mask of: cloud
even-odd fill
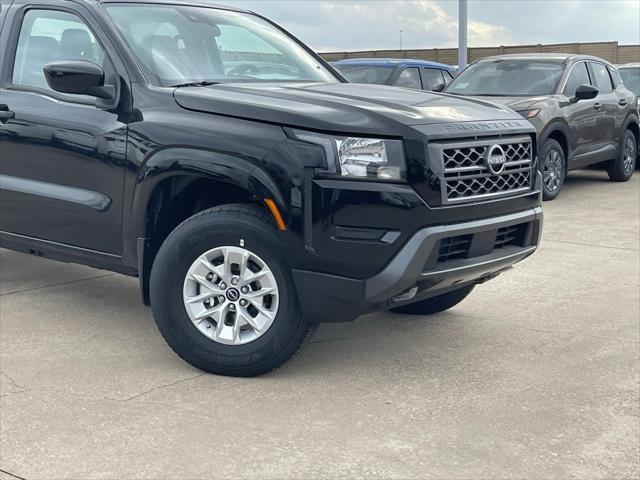
[[[621,44],[640,44],[640,1],[636,0],[489,0],[476,1],[471,0],[469,4],[469,18],[505,26],[512,32],[515,43],[522,44],[617,41]]]
[[[504,26],[496,25],[475,21],[470,21],[468,24],[468,42],[469,46],[475,46],[500,45],[509,44],[515,42],[514,36],[510,30]],[[455,23],[456,31],[456,39],[457,35],[458,22]],[[448,46],[457,45],[457,42],[447,45]]]
[[[319,51],[370,49],[394,49],[399,47],[401,29],[404,48],[426,48],[451,46],[457,44],[457,10],[453,12],[447,11],[440,2],[433,0],[414,1],[410,0],[382,1],[371,0],[359,1],[344,0],[322,1],[309,0],[305,1],[275,1],[243,0],[232,4],[253,10],[274,20]],[[469,26],[469,43],[498,42],[510,41],[511,37],[507,28],[484,21],[470,21]]]
[[[395,49],[399,47],[401,29],[403,46],[408,49],[454,47],[458,44],[458,2],[454,0],[235,0],[226,3],[258,12],[272,19],[318,51],[335,51],[381,49]],[[499,45],[599,41],[618,41],[622,44],[640,43],[640,2],[635,0],[469,0],[468,42],[470,46],[495,46]]]
[[[436,45],[419,45],[424,48],[443,47],[449,47],[458,43],[458,18],[456,9],[455,14],[445,11],[440,2],[423,0],[418,2],[406,1],[399,1],[393,5],[404,13],[400,14],[401,22],[412,26],[415,38],[425,37],[418,41],[426,42],[431,32],[439,32],[443,39],[443,43]],[[476,20],[468,20],[468,42],[470,46],[475,46],[500,43],[511,41],[513,37],[509,29],[504,26]]]

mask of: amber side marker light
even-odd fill
[[[284,231],[286,230],[286,226],[284,222],[280,212],[277,206],[274,201],[270,198],[265,198],[264,201],[267,207],[271,213],[277,225],[279,230]]]
[[[534,118],[537,116],[540,111],[540,109],[533,109],[531,110],[523,110],[515,112],[518,113],[525,118],[529,119]]]

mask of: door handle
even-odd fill
[[[602,104],[598,102],[594,104],[593,107],[596,110],[600,110],[602,108]]]
[[[1,106],[0,104],[0,123],[4,124],[5,123],[9,120],[13,119],[15,117],[15,113],[14,112],[9,110],[7,105],[2,104]]]
[[[618,102],[619,105],[622,106],[626,106],[628,104],[627,100],[623,99],[620,99]]]

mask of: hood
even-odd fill
[[[340,83],[308,84],[222,84],[204,87],[182,87],[174,90],[174,96],[177,103],[185,109],[267,122],[300,128],[349,133],[400,135],[399,129],[404,126],[458,122],[522,119],[509,109],[488,102],[483,99],[472,99],[443,94],[376,85]]]
[[[462,97],[465,98],[472,98],[478,100],[482,100],[507,107],[517,111],[518,110],[525,110],[529,109],[538,102],[547,100],[553,96],[551,95],[541,95],[537,96],[480,96]]]

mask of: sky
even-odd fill
[[[457,47],[458,0],[218,0],[217,3],[249,9],[268,17],[279,24],[316,50],[321,52],[377,49],[398,49],[400,44],[401,29],[403,49]],[[552,43],[617,41],[621,44],[640,44],[640,0],[469,0],[468,23],[468,46],[486,46]]]

